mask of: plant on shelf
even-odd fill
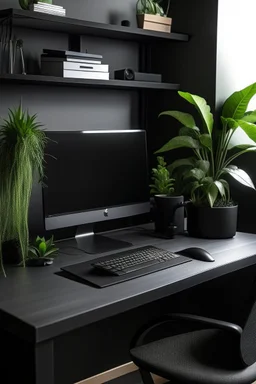
[[[29,246],[28,251],[28,259],[37,259],[48,258],[52,258],[56,257],[59,249],[55,246],[54,241],[54,236],[53,236],[48,240],[46,240],[44,236],[42,238],[38,236],[33,244]]]
[[[138,0],[136,8],[137,14],[151,14],[155,15],[164,16],[168,15],[170,6],[170,0],[167,1],[166,13],[164,10],[162,6],[160,4],[164,1],[162,0]]]
[[[17,243],[20,249],[20,254],[23,266],[28,255],[29,234],[28,225],[28,213],[33,181],[36,174],[41,182],[43,175],[44,149],[48,139],[45,134],[41,129],[41,125],[37,121],[37,115],[30,116],[28,112],[24,112],[21,104],[17,109],[9,110],[8,118],[4,122],[0,129],[0,173],[1,177],[0,190],[0,260],[1,268],[4,273],[3,254],[2,252],[4,245],[10,242]],[[5,248],[6,255],[4,257],[8,262],[8,250]]]
[[[147,29],[152,30],[157,30],[163,32],[170,32],[171,30],[172,19],[167,17],[169,13],[170,5],[170,0],[138,0],[137,3],[136,8],[138,24],[139,28]],[[166,7],[163,6],[164,1],[166,3]],[[165,18],[165,20],[162,19]]]
[[[34,3],[38,3],[39,0],[19,0],[19,3],[22,9],[27,10],[29,10],[30,5],[32,5]],[[52,0],[40,0],[40,2],[46,3],[48,4],[52,4]]]
[[[173,138],[159,150],[155,153],[164,153],[179,148],[190,148],[193,153],[192,157],[177,160],[168,168],[171,174],[178,174],[183,184],[183,192],[190,197],[193,207],[198,207],[192,216],[197,218],[203,216],[201,208],[234,208],[233,219],[237,214],[237,208],[231,200],[229,183],[225,176],[229,175],[242,184],[250,188],[255,189],[253,182],[247,173],[233,164],[234,160],[243,154],[256,151],[256,111],[246,112],[251,99],[256,93],[256,82],[242,90],[234,93],[226,100],[223,106],[220,124],[214,126],[214,120],[209,106],[204,98],[184,92],[179,92],[180,96],[195,107],[201,118],[202,128],[198,128],[193,116],[187,113],[176,111],[164,111],[160,116],[166,115],[172,117],[180,122],[182,126],[177,137]],[[197,229],[194,221],[190,228],[192,233],[197,233],[208,223],[197,224]],[[215,212],[206,209],[207,215],[206,221],[211,221],[209,215]],[[222,210],[222,215],[227,215],[228,209],[225,214]],[[214,225],[218,225],[216,217]],[[207,237],[212,236],[208,232]],[[229,210],[230,215],[233,210]]]
[[[183,196],[179,196],[175,194],[175,190],[174,186],[175,180],[171,177],[165,161],[163,157],[159,156],[157,158],[157,167],[152,169],[152,180],[153,184],[150,185],[150,192],[154,197],[155,206],[154,213],[155,228],[156,232],[166,235],[171,232],[171,238],[174,234],[173,229],[177,227],[179,233],[183,232],[184,228],[184,209],[182,206],[184,201]],[[175,215],[178,222],[174,224],[174,217]],[[176,213],[177,208],[183,208],[178,211],[177,215]]]
[[[164,159],[163,157],[159,156],[157,158],[157,163],[158,163],[157,167],[152,169],[152,180],[153,184],[150,185],[151,190],[149,191],[153,195],[164,195],[169,196],[173,195],[174,191],[174,184],[175,180],[171,178],[170,179],[170,174],[168,169],[167,168],[167,164]]]

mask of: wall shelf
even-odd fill
[[[183,41],[185,42],[189,40],[189,35],[178,33],[167,33],[143,30],[144,29],[125,27],[121,26],[74,19],[73,18],[63,17],[18,9],[8,9],[0,11],[0,19],[10,19],[12,23],[13,27],[21,27],[40,30],[65,33],[77,35],[87,35],[133,41],[142,42],[151,42],[155,40],[172,41]]]
[[[181,89],[179,84],[166,83],[146,82],[131,81],[117,80],[98,80],[76,79],[65,78],[49,76],[35,75],[12,75],[6,74],[4,75],[0,75],[0,84],[9,83],[15,83],[24,84],[31,85],[29,84],[46,85],[64,86],[79,87],[98,88],[121,89],[139,89],[166,90],[171,91]]]

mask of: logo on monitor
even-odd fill
[[[109,213],[108,209],[105,209],[104,212],[104,216],[107,217],[108,217]]]

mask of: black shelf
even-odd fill
[[[0,19],[10,18],[14,27],[25,27],[25,28],[64,33],[79,35],[87,35],[110,38],[134,41],[143,42],[151,42],[155,40],[172,41],[189,41],[189,36],[185,34],[175,33],[167,33],[143,30],[144,29],[125,27],[116,25],[106,24],[64,17],[17,9],[8,9],[0,11]]]
[[[171,91],[181,89],[179,84],[166,83],[146,82],[131,81],[117,80],[92,80],[64,78],[59,77],[36,75],[15,75],[5,74],[0,76],[0,84],[8,83],[29,84],[27,85],[34,84],[49,85],[62,86],[81,87],[98,88],[121,89],[142,89],[163,90],[167,90]]]

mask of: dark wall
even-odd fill
[[[219,0],[218,23],[217,67],[216,94],[216,104],[218,109],[222,105],[226,98],[235,91],[239,90],[256,81],[256,72],[254,63],[256,58],[256,52],[250,48],[255,45],[255,35],[253,30],[254,20],[254,16],[256,12],[256,4],[254,0]],[[256,209],[256,192],[237,183],[232,183],[232,193],[233,197],[239,204],[239,230],[256,233],[255,215]],[[254,153],[244,155],[244,156],[236,160],[234,164],[246,170],[256,185],[256,157]],[[248,108],[252,110],[256,109],[256,99],[254,98]]]

